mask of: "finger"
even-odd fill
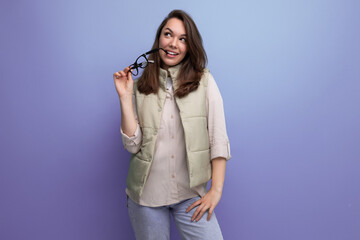
[[[119,71],[120,77],[125,77],[126,75],[124,71]]]
[[[203,207],[199,214],[198,215],[196,219],[197,223],[205,213],[209,207],[207,206],[208,207]]]
[[[207,221],[210,221],[214,208],[212,206],[209,210],[207,218]]]
[[[115,78],[119,78],[120,76],[121,75],[117,72],[113,74],[114,79]]]
[[[201,211],[198,215],[196,219],[195,220],[197,223],[199,221],[205,212],[203,211]]]
[[[132,80],[132,69],[129,68],[127,71],[127,76],[129,80]]]
[[[127,67],[123,69],[125,70],[123,70],[126,74],[127,76],[129,72],[132,72],[132,68],[131,70],[130,66]]]
[[[204,205],[200,205],[196,210],[192,216],[191,221],[194,221],[195,219],[201,211],[203,209]]]
[[[196,206],[200,204],[201,203],[201,199],[197,201],[192,204],[186,209],[186,213],[187,213],[191,210]]]
[[[186,213],[187,213],[192,210],[195,206],[194,203],[192,204],[186,209]]]

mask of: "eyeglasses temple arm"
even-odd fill
[[[162,48],[155,48],[157,49],[153,49],[145,53],[146,55],[154,53],[160,50],[162,50],[166,53],[168,52]]]
[[[145,53],[146,55],[154,53],[160,50],[159,49],[158,47],[157,49],[153,49]]]

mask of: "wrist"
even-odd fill
[[[119,98],[121,106],[121,107],[128,106],[132,106],[132,96],[131,94],[129,95],[124,95],[120,97]]]
[[[121,101],[127,101],[132,100],[132,93],[125,93],[127,94],[122,94],[121,96],[119,95],[120,102]]]
[[[222,194],[223,187],[221,186],[211,185],[210,191],[211,191]]]

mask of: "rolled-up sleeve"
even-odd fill
[[[130,137],[123,133],[123,132],[121,128],[120,129],[122,140],[124,147],[127,150],[131,153],[135,153],[139,151],[141,144],[142,137],[142,133],[138,123],[136,130],[134,134],[135,135]]]
[[[208,83],[206,103],[208,122],[208,127],[210,144],[211,156],[211,160],[215,158],[220,157],[224,158],[228,161],[231,157],[230,150],[230,145],[229,140],[227,135],[225,119],[223,104],[223,100],[217,85],[212,75],[209,73]]]
[[[122,141],[125,149],[131,153],[137,153],[140,149],[142,141],[142,134],[140,126],[138,120],[136,105],[136,102],[135,95],[133,95],[133,108],[135,116],[135,118],[137,122],[137,127],[133,136],[129,136],[122,132],[121,126],[120,129]]]

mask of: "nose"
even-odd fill
[[[175,37],[171,40],[170,45],[170,47],[176,48],[177,46],[177,40]]]

